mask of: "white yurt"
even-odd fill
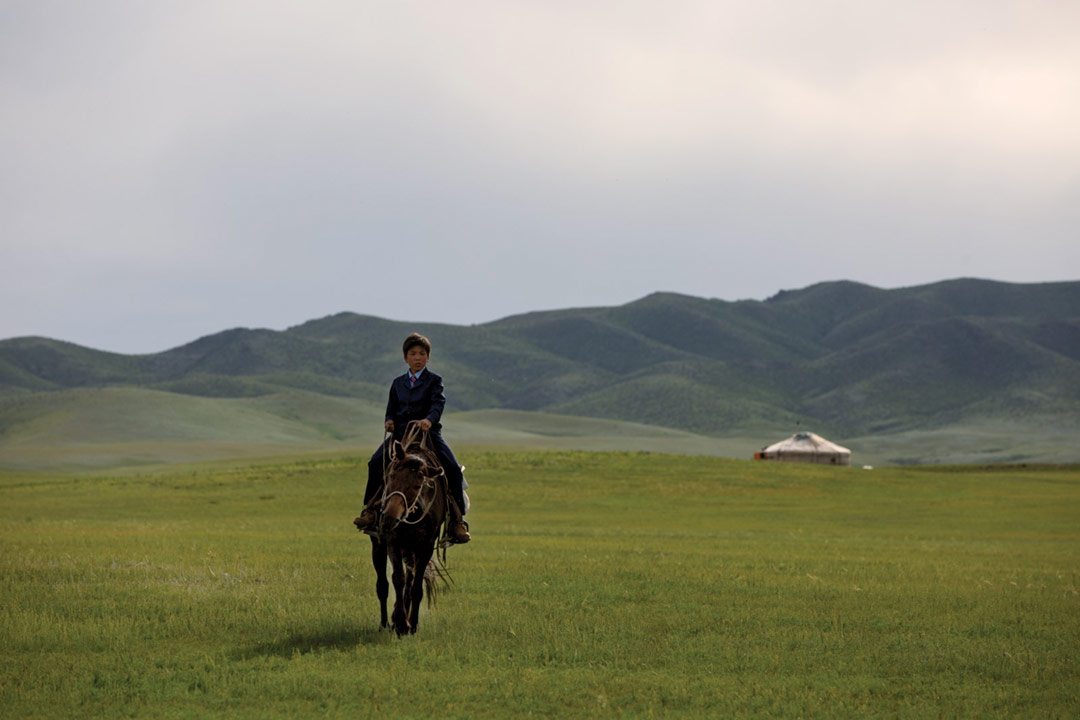
[[[786,439],[769,446],[754,456],[760,459],[793,462],[798,462],[849,466],[851,462],[851,450],[831,442],[812,432],[799,432]]]

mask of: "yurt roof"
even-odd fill
[[[788,438],[767,447],[764,452],[769,453],[781,452],[786,453],[800,452],[805,453],[832,454],[851,454],[849,449],[838,445],[812,432],[799,432]]]

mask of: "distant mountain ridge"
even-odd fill
[[[295,389],[382,404],[390,378],[401,372],[400,342],[408,332],[421,331],[434,341],[432,366],[446,377],[452,410],[510,409],[618,419],[714,434],[737,428],[799,424],[842,433],[887,432],[940,425],[972,417],[1080,419],[1080,282],[1014,284],[972,279],[959,279],[890,291],[844,280],[780,293],[764,301],[725,301],[659,292],[624,305],[527,313],[475,326],[399,322],[344,312],[283,330],[230,329],[158,354],[124,355],[93,350],[60,341],[30,337],[0,340],[0,399],[74,388],[134,386],[209,398],[257,397]]]

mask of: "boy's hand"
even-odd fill
[[[422,430],[426,431],[425,432],[430,430],[432,426],[431,420],[424,418],[419,423]]]
[[[387,420],[384,425],[385,431],[389,433],[393,433],[394,429],[394,424],[393,420]]]

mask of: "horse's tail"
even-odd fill
[[[437,597],[441,589],[448,589],[454,583],[453,579],[444,563],[437,555],[432,557],[425,569],[423,579],[428,608],[433,609],[437,604]]]

